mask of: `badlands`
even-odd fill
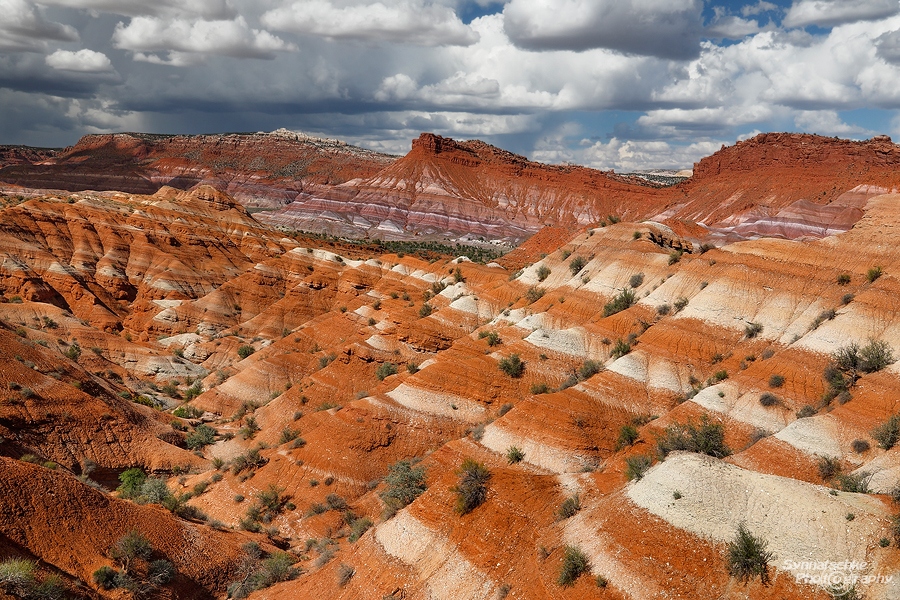
[[[62,150],[0,148],[0,598],[239,598],[448,599],[900,598],[900,361],[900,148],[884,137],[858,142],[794,134],[762,134],[699,161],[688,179],[668,186],[625,174],[537,163],[486,144],[422,134],[404,158],[377,154],[338,142],[283,132],[208,136],[101,135]]]

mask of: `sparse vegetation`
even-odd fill
[[[689,422],[685,424],[674,424],[667,427],[664,432],[657,440],[657,447],[660,453],[664,457],[672,451],[685,451],[705,454],[718,458],[723,458],[730,455],[732,450],[724,442],[724,427],[720,424],[710,422],[708,416],[704,415],[699,425]]]
[[[882,267],[878,266],[867,269],[866,278],[869,283],[872,283],[878,279],[883,274]]]
[[[602,371],[603,367],[602,363],[591,360],[586,360],[579,369],[579,375],[580,379],[585,380]]]
[[[633,455],[625,458],[626,466],[626,470],[625,475],[628,480],[638,480],[642,478],[645,473],[652,465],[653,460],[652,457],[645,455]]]
[[[766,392],[761,395],[759,399],[760,404],[765,407],[770,407],[775,406],[779,403],[779,399],[773,394]]]
[[[620,430],[615,449],[620,450],[628,446],[632,446],[639,437],[639,433],[636,427],[632,424],[626,424],[621,427]]]
[[[498,364],[500,370],[512,378],[520,378],[524,372],[525,366],[525,362],[521,360],[518,354],[513,353],[509,357],[501,358]]]
[[[388,488],[379,495],[392,514],[411,503],[426,490],[425,471],[424,467],[416,467],[414,462],[409,460],[401,460],[389,466],[388,475],[383,478]]]
[[[763,329],[763,325],[757,322],[753,322],[745,325],[745,336],[749,339],[755,338],[761,333]]]
[[[644,279],[644,273],[638,273],[632,275],[629,280],[629,288],[635,289],[639,287],[643,283]]]
[[[551,269],[543,264],[537,269],[537,277],[539,282],[544,282],[551,273]]]
[[[636,293],[630,288],[625,288],[611,301],[604,306],[603,313],[603,317],[609,317],[630,307],[636,302]]]
[[[889,450],[895,446],[900,439],[900,413],[892,415],[883,423],[872,430],[871,434],[874,440],[878,443],[879,447],[885,450]]]
[[[515,464],[521,462],[524,458],[525,454],[522,450],[515,446],[510,446],[506,452],[506,457],[509,465]]]
[[[589,572],[590,566],[587,556],[578,548],[573,546],[566,546],[564,553],[563,562],[557,581],[560,586],[572,586],[577,579],[583,574]]]
[[[768,383],[769,387],[774,388],[779,388],[783,386],[785,379],[782,375],[778,374],[772,374],[769,378]]]
[[[421,307],[418,314],[420,318],[425,318],[432,314],[434,309],[428,302],[424,302]]]
[[[390,362],[386,362],[378,366],[376,370],[376,376],[379,381],[383,381],[387,376],[393,375],[397,373],[397,368],[395,364]]]
[[[613,347],[610,351],[610,358],[617,359],[630,353],[631,349],[631,345],[626,341],[622,339],[618,339]]]
[[[536,286],[532,286],[525,292],[525,297],[529,304],[533,303],[537,301],[545,295],[546,291],[545,289]]]
[[[255,351],[253,347],[249,345],[241,345],[237,351],[238,355],[241,359],[245,359],[254,353]]]
[[[587,261],[584,257],[580,256],[576,256],[570,260],[569,267],[571,272],[573,276],[577,275],[586,265]]]
[[[493,347],[499,345],[501,341],[499,334],[495,331],[482,331],[478,334],[479,339],[486,339],[487,343],[489,347]]]
[[[188,448],[194,450],[198,450],[215,442],[216,434],[216,430],[205,424],[201,424],[190,434],[186,437],[185,442]]]
[[[745,583],[759,576],[762,585],[767,585],[769,581],[768,566],[774,555],[767,548],[767,543],[762,539],[751,534],[744,523],[740,523],[734,540],[728,544],[726,559],[728,571],[730,575]]]
[[[561,520],[569,518],[575,515],[581,508],[581,504],[579,496],[576,494],[565,499],[557,512],[558,518]]]
[[[851,281],[851,276],[847,273],[840,273],[836,278],[836,283],[841,286],[848,285]]]
[[[487,498],[487,484],[491,477],[491,474],[487,467],[471,458],[466,458],[457,472],[459,483],[451,489],[456,495],[455,512],[461,516],[470,512],[482,504]]]

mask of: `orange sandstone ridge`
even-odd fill
[[[900,456],[878,429],[897,415],[898,362],[845,381],[846,390],[834,390],[833,355],[852,344],[879,342],[900,358],[898,196],[875,188],[893,186],[879,142],[837,144],[829,153],[857,149],[874,183],[864,185],[834,166],[819,177],[829,185],[872,186],[808,203],[806,212],[768,238],[759,232],[799,200],[769,194],[765,210],[715,217],[736,204],[724,166],[674,188],[640,187],[646,194],[621,205],[619,223],[547,226],[496,263],[480,264],[452,255],[385,254],[374,245],[326,242],[285,233],[262,223],[228,193],[201,184],[184,191],[168,186],[148,195],[119,192],[6,193],[0,200],[0,544],[0,564],[15,557],[35,561],[38,583],[54,575],[72,598],[129,598],[128,588],[106,589],[93,576],[100,568],[126,569],[112,547],[132,530],[147,538],[154,552],[130,564],[131,578],[144,580],[153,560],[170,561],[177,575],[151,592],[163,598],[390,598],[685,598],[831,599],[825,587],[802,579],[804,561],[858,561],[861,575],[877,577],[857,589],[871,598],[895,597],[897,584],[876,578],[900,569],[891,492],[900,482]],[[515,199],[525,178],[594,205],[565,186],[574,180],[632,193],[634,184],[587,169],[539,165],[483,144],[424,136],[409,155],[356,184],[355,198],[408,181],[433,182],[407,199],[431,204],[452,188],[458,214],[473,210],[476,190],[496,189]],[[731,576],[725,555],[741,524],[767,544],[769,583]],[[482,503],[462,515],[456,510],[461,466],[470,458],[490,471]],[[713,455],[686,449],[662,455],[660,443],[687,424],[712,427]],[[837,228],[784,240],[821,207],[843,204],[860,214]],[[741,155],[750,174],[776,168],[771,139],[741,143],[725,166]],[[389,501],[400,460],[423,472],[422,484],[406,506]],[[666,204],[673,216],[641,222],[637,209],[666,194],[695,198],[696,205]],[[155,479],[146,493],[115,492],[122,471],[136,467]],[[559,583],[572,548],[587,562],[569,586]],[[795,156],[811,136],[777,136],[780,156]],[[510,222],[528,223],[529,213],[508,210]],[[699,247],[704,229],[719,247]],[[817,180],[800,168],[798,178],[805,187]]]

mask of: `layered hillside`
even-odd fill
[[[0,389],[0,477],[9,492],[0,495],[0,558],[41,559],[40,568],[62,575],[67,588],[88,597],[130,597],[128,588],[105,589],[93,576],[101,566],[127,570],[111,548],[133,529],[153,543],[153,560],[171,561],[179,576],[155,591],[171,597],[325,598],[753,598],[822,599],[834,594],[803,574],[821,575],[809,562],[856,560],[856,597],[900,598],[900,555],[890,494],[900,482],[898,447],[900,328],[894,302],[900,287],[896,193],[870,197],[850,230],[816,240],[755,239],[702,249],[665,224],[624,221],[574,232],[549,227],[498,263],[480,264],[452,255],[377,252],[375,245],[322,245],[262,226],[227,194],[200,185],[186,192],[167,187],[152,195],[61,193],[15,202],[0,210]],[[742,524],[771,551],[765,577],[732,575],[726,556]],[[165,483],[112,492],[129,466]],[[460,166],[468,150],[447,150]]]
[[[272,133],[187,136],[127,134],[85,136],[77,145],[53,155],[30,155],[16,149],[14,164],[0,169],[0,179],[7,193],[20,196],[40,195],[40,189],[83,190],[118,190],[151,195],[164,185],[184,190],[202,183],[227,192],[244,206],[265,209],[258,219],[279,228],[350,237],[392,240],[417,239],[484,242],[514,247],[547,225],[575,229],[621,220],[658,220],[695,242],[720,243],[763,236],[810,240],[848,230],[861,216],[867,199],[897,188],[900,151],[886,135],[859,142],[802,134],[763,134],[723,149],[696,164],[692,177],[668,188],[638,176],[622,176],[577,166],[540,164],[479,141],[458,141],[426,133],[413,141],[410,153],[400,159],[340,143],[280,130]]]
[[[54,156],[34,156],[42,160],[6,162],[12,166],[0,169],[0,181],[26,188],[78,191],[87,190],[152,194],[164,186],[185,190],[198,184],[209,184],[227,192],[246,206],[273,208],[289,203],[309,187],[339,184],[352,179],[371,175],[396,158],[349,145],[337,140],[318,138],[283,130],[270,133],[206,135],[166,135],[133,133],[86,135],[74,146],[64,149]]]

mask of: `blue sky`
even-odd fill
[[[900,136],[900,0],[770,0],[707,2],[698,0],[201,0],[0,0],[0,143],[60,146],[73,144],[82,134],[114,131],[193,133],[272,130],[283,127],[338,139],[401,155],[422,130],[462,139],[478,138],[547,163],[570,162],[619,171],[686,167],[722,146],[764,131],[800,131],[860,139],[879,134]]]

